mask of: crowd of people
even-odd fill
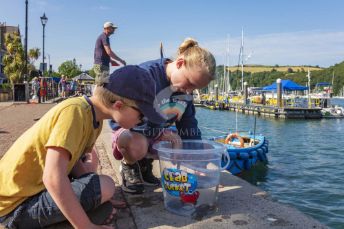
[[[94,85],[89,83],[85,84],[80,82],[76,79],[68,80],[66,76],[62,75],[58,82],[53,77],[34,77],[31,82],[31,90],[30,94],[31,98],[30,102],[44,102],[51,99],[58,97],[65,99],[66,98],[78,96],[82,95],[86,95],[90,96],[92,93],[92,89]]]
[[[86,90],[82,90],[81,86],[78,82],[78,80],[74,79],[68,82],[66,76],[64,75],[62,75],[58,85],[59,96],[63,98],[71,97],[80,95],[85,94],[91,94],[91,92],[89,92]]]
[[[94,54],[94,69],[96,73],[96,85],[92,95],[69,98],[56,105],[33,126],[22,134],[7,152],[0,161],[0,223],[9,228],[30,228],[43,227],[67,220],[76,228],[111,228],[106,225],[96,225],[87,217],[88,212],[110,201],[114,207],[124,204],[110,199],[115,193],[115,184],[111,177],[97,174],[98,159],[94,144],[101,132],[104,120],[108,119],[113,132],[113,156],[121,162],[122,190],[134,194],[143,193],[146,185],[159,185],[159,180],[152,173],[152,161],[158,157],[152,149],[152,144],[161,141],[170,141],[176,145],[180,144],[182,139],[201,139],[201,135],[195,115],[195,108],[192,102],[192,91],[205,87],[215,78],[216,59],[210,52],[200,46],[196,40],[189,38],[185,39],[178,48],[177,56],[174,60],[164,57],[161,52],[160,58],[135,65],[129,65],[111,50],[109,38],[118,27],[112,23],[107,21],[103,26],[103,33],[97,38]],[[62,77],[60,83],[61,97],[67,97],[66,79]],[[124,65],[110,74],[110,65]],[[169,129],[174,123],[176,131]],[[112,213],[105,224],[113,218]],[[178,104],[179,110],[173,109]]]

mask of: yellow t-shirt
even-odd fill
[[[37,122],[16,140],[16,141],[6,153],[0,161],[0,217],[8,214],[29,197],[34,195],[45,189],[42,178],[46,157],[47,147],[61,147],[69,151],[71,156],[68,166],[68,174],[76,162],[84,152],[91,150],[102,129],[102,121],[97,129],[94,125],[94,118],[92,112],[92,107],[83,96],[66,100],[55,106],[49,111]]]

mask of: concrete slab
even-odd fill
[[[222,172],[221,177],[221,186],[219,189],[217,207],[206,215],[199,215],[192,218],[175,215],[165,210],[163,200],[162,189],[158,188],[146,187],[145,193],[141,195],[124,194],[124,195],[130,207],[131,215],[121,219],[123,223],[116,223],[121,228],[213,228],[277,228],[328,228],[312,218],[291,207],[279,203],[272,200],[267,193],[241,179],[226,172]],[[121,179],[119,171],[120,162],[114,159],[112,155],[111,142],[111,130],[105,120],[100,140],[103,144],[115,174],[116,180],[121,184]],[[159,164],[157,160],[154,163],[154,174],[160,177]],[[131,220],[129,225],[124,222]]]

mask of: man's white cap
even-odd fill
[[[118,27],[111,22],[105,22],[103,27],[106,28],[111,27],[115,29]]]

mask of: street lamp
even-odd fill
[[[28,73],[28,52],[27,50],[28,46],[27,48],[28,42],[28,0],[26,0],[25,3],[26,8],[25,11],[25,38],[24,42],[25,48],[24,53],[25,51],[25,69],[24,78],[24,82],[25,84],[27,79]]]
[[[48,20],[48,19],[45,14],[45,12],[42,17],[40,17],[43,28],[43,53],[42,53],[43,55],[42,60],[43,58],[42,76],[44,76],[45,64],[45,51],[44,53],[45,49],[45,26]]]

